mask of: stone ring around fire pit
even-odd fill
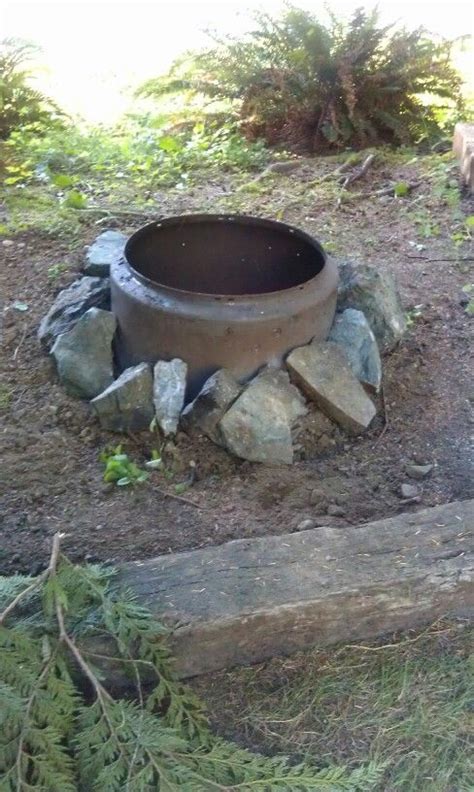
[[[368,428],[377,412],[369,394],[377,393],[383,381],[379,348],[386,353],[400,341],[406,324],[393,277],[369,264],[345,262],[338,266],[327,258],[320,244],[302,231],[279,222],[239,216],[193,215],[154,222],[129,237],[111,229],[101,234],[86,253],[85,275],[60,292],[39,327],[38,337],[54,358],[61,383],[71,395],[88,400],[102,427],[110,431],[138,431],[156,423],[166,436],[176,432],[180,424],[186,431],[202,433],[240,458],[265,463],[292,463],[294,438],[311,403],[348,434],[357,434]]]
[[[241,215],[201,215],[175,217],[149,224],[132,235],[125,247],[125,255],[111,266],[111,303],[118,325],[115,346],[116,356],[121,369],[143,362],[155,364],[157,360],[183,359],[188,367],[187,397],[193,399],[210,375],[222,368],[228,369],[238,380],[246,380],[266,364],[279,364],[289,351],[314,339],[325,340],[332,324],[336,306],[338,277],[336,264],[327,258],[320,244],[304,232],[280,222]]]

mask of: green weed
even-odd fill
[[[129,459],[128,455],[122,452],[122,446],[120,445],[111,450],[107,449],[100,454],[100,461],[105,465],[104,481],[116,483],[119,486],[134,485],[146,481],[148,477],[148,473]]]

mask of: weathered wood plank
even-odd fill
[[[173,643],[179,674],[189,676],[239,664],[258,662],[273,655],[290,653],[305,647],[364,639],[428,623],[446,615],[471,615],[474,611],[474,501],[452,503],[351,528],[319,528],[288,535],[234,541],[215,547],[126,564],[121,571],[123,582],[136,590],[140,598],[157,616],[176,627]]]

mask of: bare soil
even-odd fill
[[[0,292],[3,298],[0,401],[0,573],[37,572],[47,560],[52,533],[65,531],[64,549],[73,560],[123,561],[224,542],[231,539],[295,531],[307,517],[322,525],[353,525],[474,495],[471,447],[473,386],[470,320],[463,304],[462,287],[472,279],[450,238],[451,209],[440,198],[434,199],[428,182],[412,199],[413,216],[402,201],[390,197],[356,201],[338,207],[323,200],[315,207],[305,183],[319,166],[315,160],[290,177],[278,176],[256,192],[232,193],[228,176],[219,183],[197,186],[185,196],[174,191],[157,196],[157,214],[225,208],[289,220],[334,247],[339,257],[362,258],[396,274],[406,310],[422,305],[403,343],[384,360],[384,399],[378,402],[379,413],[369,433],[351,440],[312,408],[298,437],[297,462],[291,467],[266,467],[233,459],[206,439],[181,433],[165,450],[167,475],[154,471],[146,484],[126,489],[103,483],[99,451],[120,442],[132,459],[144,463],[160,440],[150,432],[123,437],[101,431],[85,403],[69,398],[58,384],[53,365],[36,340],[37,326],[59,290],[79,275],[84,247],[98,232],[98,226],[84,226],[84,238],[75,244],[27,233],[16,235],[9,246],[0,242]],[[412,461],[433,463],[432,475],[419,485],[419,500],[402,500],[399,486],[406,481],[405,464]],[[421,206],[440,224],[435,236],[422,239],[413,217]],[[392,168],[389,178],[415,181],[420,177],[416,165]],[[375,189],[386,184],[387,174],[382,170],[370,175],[371,181],[357,189]],[[190,462],[195,462],[196,481],[178,497],[174,486],[190,480]],[[67,262],[67,272],[53,279],[48,269],[59,262]],[[465,197],[460,206],[465,215],[474,214],[473,200]],[[345,513],[337,517],[326,515],[329,504],[338,504]],[[465,242],[460,255],[472,258],[472,248]],[[413,243],[425,244],[420,252]],[[322,489],[322,498],[311,492]],[[446,257],[452,261],[429,261]],[[18,303],[29,306],[18,311]],[[121,224],[127,232],[134,227]]]

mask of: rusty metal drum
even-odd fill
[[[335,312],[338,280],[337,267],[326,255],[321,245],[305,232],[281,222],[242,215],[201,215],[172,217],[146,225],[131,236],[126,245],[123,259],[111,267],[112,308],[118,323],[115,350],[118,366],[122,369],[138,363],[181,358],[188,364],[189,378],[188,398],[192,398],[210,375],[219,368],[228,368],[242,382],[267,363],[279,364],[290,350],[315,338],[322,340],[327,337]]]

